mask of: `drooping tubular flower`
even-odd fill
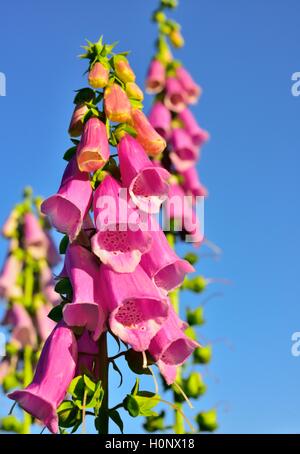
[[[79,104],[77,105],[76,105],[73,113],[71,119],[68,131],[71,137],[77,137],[81,135],[83,130],[83,120],[88,111],[88,107],[84,104]]]
[[[118,274],[103,264],[100,269],[100,277],[103,299],[109,312],[109,324],[111,331],[124,342],[128,343],[135,351],[145,351],[148,347],[154,335],[157,333],[167,317],[169,308],[166,297],[161,294],[142,268],[138,265],[133,273]]]
[[[80,375],[84,373],[88,373],[93,375],[94,379],[99,380],[100,375],[100,360],[99,343],[94,340],[88,330],[85,329],[83,333],[77,341],[78,351],[78,358],[77,362],[76,375]]]
[[[126,122],[130,121],[131,115],[131,106],[128,98],[126,93],[120,85],[114,83],[114,84],[107,86],[104,93],[104,107],[106,115],[111,121],[116,122]]]
[[[151,341],[149,347],[149,351],[152,357],[157,361],[159,366],[161,365],[161,370],[165,375],[166,380],[168,384],[172,383],[175,380],[174,373],[173,369],[164,368],[167,366],[181,366],[199,345],[199,344],[191,339],[184,333],[184,329],[186,329],[186,324],[180,320],[178,316],[170,304],[169,310],[169,314],[167,319],[161,328]]]
[[[158,101],[153,104],[153,105],[149,115],[149,121],[153,127],[158,133],[161,136],[166,140],[170,139],[171,131],[171,119],[172,121],[171,113],[165,105],[162,102]]]
[[[160,93],[163,89],[165,85],[165,81],[166,77],[165,72],[165,68],[163,64],[158,60],[153,59],[150,64],[149,68],[146,81],[146,91],[150,94],[155,94]]]
[[[90,118],[85,124],[80,143],[77,149],[77,162],[79,170],[85,172],[92,172],[102,168],[109,158],[109,147],[105,125],[97,118]]]
[[[181,112],[179,113],[179,117],[183,124],[185,130],[190,137],[192,141],[195,145],[202,146],[209,138],[209,133],[201,128],[198,124],[196,120],[191,111],[187,108],[186,108]]]
[[[195,82],[187,70],[181,66],[177,68],[176,73],[176,77],[179,82],[183,88],[186,94],[187,99],[187,103],[191,104],[195,104],[198,100],[199,97],[201,93],[201,87],[197,84]]]
[[[109,67],[100,62],[96,62],[91,68],[88,75],[88,79],[89,85],[96,89],[103,88],[108,84],[109,74]]]
[[[76,339],[71,329],[66,326],[64,322],[60,322],[54,329],[44,345],[33,380],[30,385],[23,390],[18,390],[13,392],[8,395],[9,398],[18,402],[21,407],[36,418],[43,422],[52,433],[58,433],[58,418],[56,412],[58,406],[64,398],[68,387],[75,374],[77,359],[77,344]]]
[[[0,276],[0,297],[5,298],[12,298],[20,296],[20,288],[17,284],[17,279],[21,271],[22,267],[22,262],[13,254],[9,254],[6,259]]]
[[[30,252],[33,257],[37,259],[40,259],[46,256],[49,245],[49,241],[38,220],[32,212],[29,212],[24,215],[24,242],[25,246]]]
[[[129,189],[129,193],[132,199],[137,206],[144,211],[150,213],[156,213],[159,211],[161,204],[165,199],[168,193],[168,179],[170,175],[164,168],[155,166],[148,157],[140,144],[132,137],[127,134],[120,140],[118,147],[118,155],[122,180],[122,184]]]
[[[148,251],[151,245],[151,236],[149,232],[141,230],[139,226],[139,216],[138,212],[134,210],[128,202],[127,190],[123,191],[124,197],[121,193],[122,187],[112,176],[107,175],[99,186],[95,192],[93,205],[95,221],[97,232],[91,239],[92,250],[101,260],[105,264],[120,273],[124,273],[133,272],[140,261],[142,254]]]
[[[7,314],[5,318],[5,323],[13,327],[12,334],[12,340],[18,343],[22,348],[26,345],[35,346],[37,341],[36,332],[32,320],[23,305],[17,303],[13,303]]]
[[[132,109],[131,114],[131,122],[137,134],[136,139],[150,156],[156,156],[160,155],[165,148],[166,144],[165,140],[158,134],[152,126],[147,118],[141,110],[137,109]]]
[[[94,333],[94,338],[97,340],[105,328],[106,316],[105,308],[102,302],[98,278],[100,266],[95,256],[88,249],[76,244],[69,245],[66,253],[65,264],[67,274],[71,282],[73,293],[73,298],[72,302],[65,305],[63,311],[63,315],[65,323],[72,327],[84,327]]]
[[[75,239],[79,233],[84,219],[90,207],[92,198],[92,190],[87,172],[81,172],[78,168],[77,162],[75,157],[73,157],[66,167],[59,190],[57,194],[48,198],[41,204],[41,212],[47,215],[52,225],[60,231],[67,234],[72,242]]]

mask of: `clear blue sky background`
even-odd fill
[[[291,333],[300,330],[299,234],[300,230],[299,203],[300,99],[291,96],[291,73],[300,71],[299,48],[300,4],[298,0],[182,0],[176,16],[182,24],[187,46],[179,53],[186,66],[205,89],[203,98],[195,110],[200,122],[210,131],[212,138],[205,150],[199,167],[203,180],[210,190],[210,197],[206,205],[206,235],[223,248],[224,254],[218,262],[203,258],[199,268],[208,277],[228,277],[233,283],[228,286],[211,287],[206,294],[222,289],[224,296],[208,304],[206,312],[207,324],[202,333],[209,339],[228,339],[233,349],[223,342],[215,342],[213,361],[208,370],[208,393],[197,405],[199,410],[223,401],[219,411],[220,433],[243,432],[300,432],[300,396],[299,389],[300,359],[291,356]],[[143,84],[148,61],[153,51],[155,28],[148,19],[156,4],[155,0],[115,0],[111,2],[91,0],[86,4],[80,0],[18,1],[1,3],[0,70],[7,76],[7,96],[0,98],[0,145],[1,149],[0,216],[1,223],[19,197],[23,186],[30,183],[38,193],[48,196],[56,191],[64,166],[61,156],[70,143],[66,132],[72,110],[73,90],[84,85],[84,64],[76,59],[85,37],[95,41],[102,33],[107,42],[120,40],[119,50],[132,50],[131,62],[137,74],[138,83]],[[136,432],[138,421],[132,420],[127,426],[127,432]],[[1,239],[0,254],[4,258],[6,243]],[[122,389],[113,391],[114,403],[121,395]],[[3,411],[7,409],[7,403],[2,399]],[[151,104],[148,96],[145,107]]]

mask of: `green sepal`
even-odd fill
[[[109,412],[109,416],[112,420],[118,427],[119,428],[121,433],[123,434],[124,426],[122,419],[118,411],[116,410],[110,410]]]
[[[64,400],[60,405],[57,410],[58,418],[59,416],[59,426],[63,428],[70,428],[77,424],[78,416],[80,416],[80,411],[73,401],[68,400]]]
[[[68,235],[64,235],[60,242],[59,247],[59,253],[61,254],[65,254],[68,246],[69,244],[69,240]]]
[[[87,87],[75,91],[76,93],[74,100],[74,104],[81,104],[93,101],[95,98],[95,91],[92,89],[88,87]]]

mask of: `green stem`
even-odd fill
[[[28,345],[27,344],[24,348],[24,378],[23,383],[25,388],[31,381],[33,376],[32,363],[31,361],[32,357],[32,347]],[[23,421],[22,434],[29,434],[31,430],[31,425],[32,421],[30,413],[29,415],[26,411],[23,411]]]
[[[25,281],[24,284],[24,306],[27,307],[31,306],[32,302],[33,289],[34,285],[34,279],[33,270],[31,266],[31,265],[26,264],[24,272]]]
[[[100,364],[99,365],[101,385],[104,391],[104,395],[100,410],[100,414],[99,415],[100,421],[98,433],[103,435],[109,433],[109,415],[108,411],[109,407],[109,385],[108,380],[109,364],[107,348],[107,336],[106,332],[101,335],[99,340],[99,344]]]

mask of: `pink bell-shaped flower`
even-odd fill
[[[197,169],[194,165],[180,174],[183,178],[182,186],[186,194],[195,196],[195,197],[199,196],[200,197],[207,197],[208,193],[207,190],[202,184],[199,179]]]
[[[77,358],[77,344],[76,339],[71,329],[66,326],[64,322],[60,322],[54,329],[44,345],[33,380],[30,385],[23,390],[18,390],[13,392],[8,395],[9,398],[18,402],[20,406],[34,417],[42,421],[52,433],[58,433],[58,418],[56,410],[64,398],[75,373]]]
[[[139,227],[139,215],[137,211],[132,208],[128,202],[127,190],[121,188],[120,184],[111,176],[107,175],[97,189],[94,195],[94,214],[95,222],[98,232],[91,238],[92,249],[95,255],[99,257],[103,263],[107,265],[117,272],[122,273],[128,273],[134,271],[140,261],[142,254],[149,250],[151,243],[151,235]]]
[[[202,146],[204,143],[208,141],[209,137],[209,133],[203,129],[199,126],[191,111],[187,108],[183,110],[183,111],[179,113],[179,117],[182,122],[183,122],[185,131],[188,133],[191,138],[193,143],[198,146]]]
[[[102,303],[102,299],[100,294],[99,279],[100,264],[94,255],[82,246],[76,244],[72,244],[68,246],[65,260],[66,270],[72,286],[73,294],[73,302],[65,305],[63,311],[64,320],[68,326],[84,327],[94,333],[94,339],[98,339],[101,334],[105,329],[107,317]]]
[[[105,265],[102,265],[100,271],[101,288],[104,302],[110,313],[109,322],[110,328],[115,335],[119,337],[122,341],[129,344],[135,351],[145,351],[148,347],[151,340],[159,330],[167,317],[169,306],[166,297],[161,294],[142,268],[138,265],[136,269],[133,273],[120,274],[116,273]]]
[[[41,211],[48,216],[51,223],[55,228],[61,232],[65,233],[69,236],[71,243],[77,236],[81,229],[83,221],[90,207],[92,198],[92,188],[89,179],[89,174],[86,172],[80,172],[77,165],[76,157],[73,157],[67,166],[64,173],[60,187],[57,194],[46,199],[41,206]]]
[[[70,122],[69,129],[68,131],[71,137],[77,137],[81,135],[83,130],[84,123],[83,122],[84,118],[88,111],[88,107],[84,104],[79,104],[77,105],[76,105]]]
[[[114,122],[119,122],[121,123],[130,121],[131,105],[128,98],[126,93],[120,85],[114,83],[114,84],[107,86],[104,93],[104,107],[106,115],[108,119]]]
[[[175,77],[168,77],[166,83],[166,94],[164,100],[165,106],[170,110],[177,113],[183,111],[186,106],[186,94],[182,86],[179,82]]]
[[[147,154],[154,157],[159,155],[163,152],[166,147],[166,142],[164,138],[160,136],[150,123],[146,116],[141,110],[137,109],[132,109],[131,114],[131,122],[137,134],[136,139],[141,145]]]
[[[187,102],[190,104],[195,104],[201,94],[201,90],[200,86],[195,83],[193,79],[189,73],[185,68],[181,67],[179,67],[176,71],[176,76],[179,83],[180,83],[184,90],[186,94]]]
[[[130,135],[126,134],[121,140],[118,145],[118,152],[122,181],[123,185],[129,189],[129,193],[134,203],[142,210],[149,213],[158,213],[161,205],[167,196],[168,192],[168,185],[167,181],[170,176],[169,172],[163,168],[155,166],[148,157],[140,144]]]
[[[170,139],[171,129],[171,113],[163,103],[157,100],[153,105],[149,115],[149,121],[152,126],[157,132],[161,136],[166,140]]]
[[[150,64],[149,69],[147,74],[146,85],[146,89],[147,93],[152,94],[160,93],[163,89],[165,84],[166,77],[165,72],[165,68],[163,64],[158,60],[153,59]]]

